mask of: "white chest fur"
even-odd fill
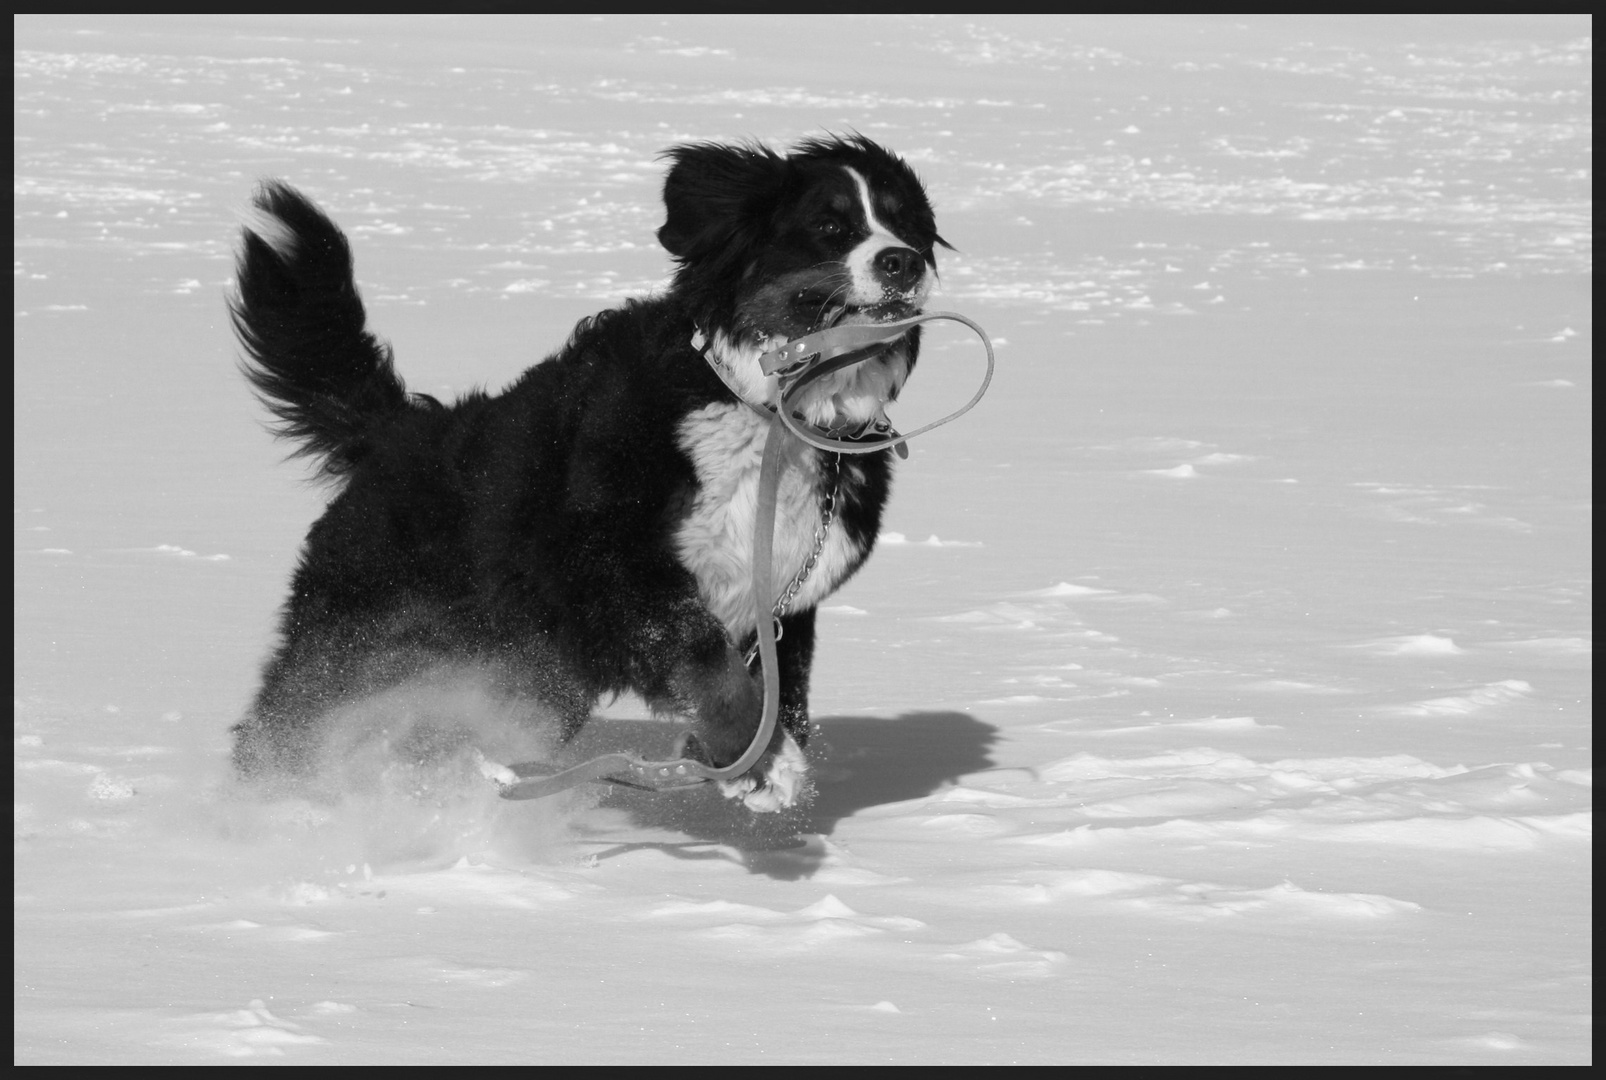
[[[762,456],[772,425],[748,406],[733,404],[712,404],[687,416],[679,428],[679,442],[694,464],[700,485],[693,507],[679,527],[675,537],[679,559],[695,576],[702,599],[738,642],[756,626],[751,584],[752,550]],[[821,516],[818,453],[789,437],[778,490],[772,576],[777,593],[784,589],[812,553]],[[860,552],[838,521],[832,523],[817,565],[791,605],[793,611],[814,606],[837,587]],[[779,596],[764,599],[767,609]]]

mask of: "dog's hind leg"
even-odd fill
[[[234,739],[232,758],[236,771],[246,778],[257,778],[274,775],[298,776],[311,772],[323,738],[319,719],[351,696],[332,664],[298,661],[286,648],[270,664],[264,682],[244,718],[231,729]]]
[[[236,769],[246,777],[276,774],[305,775],[313,770],[327,737],[325,719],[336,710],[364,696],[383,691],[454,660],[472,658],[472,645],[439,617],[439,607],[423,603],[380,613],[348,612],[324,625],[312,624],[307,616],[285,618],[285,639],[264,670],[262,686],[243,720],[232,729],[235,736],[233,758]]]
[[[314,769],[327,734],[323,720],[333,711],[364,694],[395,685],[419,670],[422,658],[416,650],[376,649],[369,636],[349,627],[343,632],[321,630],[296,632],[278,650],[265,668],[263,683],[245,717],[234,728],[233,763],[240,774],[249,778],[273,775],[304,776]]]
[[[501,693],[534,706],[530,713],[532,722],[549,725],[559,744],[567,744],[575,738],[590,718],[600,693],[589,686],[562,660],[543,634],[536,632],[525,632],[513,636],[514,643],[501,645],[492,652],[496,684]]]
[[[717,656],[696,657],[676,670],[672,680],[678,711],[690,715],[695,721],[695,736],[689,745],[709,764],[723,766],[735,761],[747,750],[758,728],[763,706],[762,685],[750,675],[743,657],[721,636]],[[782,733],[778,727],[774,738]]]

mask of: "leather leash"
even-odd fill
[[[905,441],[949,422],[973,408],[989,387],[995,367],[994,348],[985,331],[971,319],[954,313],[936,312],[888,323],[837,326],[810,334],[764,354],[759,361],[765,374],[779,376],[778,407],[768,414],[772,422],[761,463],[752,562],[752,589],[756,610],[758,646],[764,682],[764,706],[759,726],[747,750],[732,764],[720,768],[686,757],[652,762],[624,752],[609,753],[564,769],[541,762],[518,763],[507,768],[517,779],[508,782],[494,766],[482,770],[499,784],[503,799],[524,800],[550,796],[587,782],[600,781],[656,791],[668,791],[694,787],[712,780],[731,780],[748,772],[767,749],[776,727],[779,705],[779,680],[775,632],[767,598],[773,596],[772,566],[774,530],[783,445],[781,428],[813,447],[840,453],[868,454],[892,447],[906,457]],[[987,370],[981,385],[965,405],[943,418],[901,435],[885,423],[887,434],[879,438],[844,438],[803,429],[791,407],[808,385],[833,372],[874,357],[918,324],[938,320],[956,321],[970,327],[980,338],[987,352]],[[710,359],[711,366],[734,392],[718,365]]]

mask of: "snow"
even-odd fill
[[[66,17],[16,20],[14,203],[15,1059],[20,1063],[594,1063],[1573,1064],[1589,1062],[1591,762],[1591,38],[1588,18],[406,19]],[[705,790],[657,796],[589,789],[531,803],[497,799],[498,754],[428,775],[360,760],[324,798],[254,796],[229,780],[226,731],[249,698],[300,539],[325,496],[270,438],[237,370],[223,305],[238,217],[258,176],[284,176],[321,200],[352,233],[370,312],[414,389],[442,396],[507,383],[596,308],[663,283],[657,152],[679,139],[789,139],[823,130],[860,130],[906,154],[929,184],[947,240],[936,307],[966,313],[1007,344],[983,405],[910,448],[876,557],[822,612],[810,809],[757,817]],[[982,370],[968,331],[938,325],[895,421],[907,430],[962,403]],[[666,749],[674,729],[623,700],[587,729],[588,748]],[[488,733],[503,721],[468,689],[452,699]]]

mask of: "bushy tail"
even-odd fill
[[[408,408],[406,388],[395,372],[390,347],[365,329],[366,314],[354,281],[351,248],[340,229],[306,197],[282,181],[265,181],[255,195],[237,258],[237,294],[230,304],[235,331],[246,352],[244,373],[279,422],[275,433],[303,444],[297,453],[321,458],[320,470],[331,477],[346,474],[368,455],[373,425]]]

